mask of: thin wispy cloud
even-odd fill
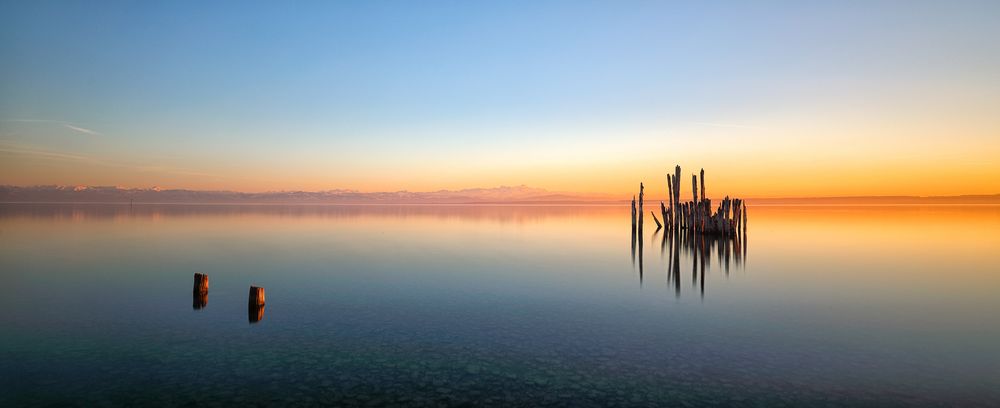
[[[35,123],[56,124],[68,129],[81,133],[98,136],[103,134],[97,131],[79,126],[73,123],[64,121],[47,119],[34,119],[15,118],[11,119],[0,119],[0,122],[29,123]]]
[[[100,133],[92,130],[68,124],[63,124],[64,127],[75,131],[87,134],[94,135],[101,135]]]

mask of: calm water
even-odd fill
[[[333,404],[337,405],[444,404],[623,406],[753,405],[1000,406],[1000,206],[879,207],[750,207],[747,241],[702,242],[663,236],[649,219],[639,241],[632,244],[628,206],[129,206],[0,204],[0,354],[0,406],[81,405]],[[268,301],[260,321],[251,325],[246,296],[251,284],[265,287]],[[211,275],[207,304],[196,310],[191,285],[195,271]]]

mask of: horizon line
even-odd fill
[[[370,201],[404,203],[409,202],[417,203],[476,204],[554,203],[558,204],[587,203],[626,203],[632,201],[632,196],[624,194],[619,199],[617,193],[553,191],[543,188],[535,188],[522,184],[514,186],[472,187],[455,190],[441,189],[426,191],[411,191],[407,190],[363,192],[358,190],[342,189],[316,190],[275,190],[259,192],[249,192],[233,190],[197,190],[178,188],[103,186],[67,185],[36,185],[22,186],[5,184],[0,186],[0,190],[7,190],[4,195],[10,195],[15,190],[27,190],[21,193],[54,193],[82,196],[88,194],[107,192],[160,194],[179,193],[205,194],[208,201],[192,200],[191,204],[224,201],[248,202],[256,198],[270,197],[287,203],[308,202],[302,198],[289,197],[284,200],[279,199],[281,194],[313,194],[324,195],[328,198],[360,202]],[[710,199],[738,198],[748,201],[766,202],[801,201],[890,200],[996,200],[1000,203],[1000,193],[986,194],[916,195],[772,196],[742,197],[736,195],[711,196]],[[115,203],[121,201],[87,200],[74,201],[65,196],[55,200],[24,197],[19,200],[0,196],[0,202],[7,203]],[[434,194],[475,194],[479,192],[497,192],[505,189],[514,189],[509,197],[492,195],[481,197],[433,197]],[[653,203],[670,201],[666,196],[646,195],[644,202]],[[376,197],[391,194],[413,194],[415,197]],[[248,197],[210,197],[217,194],[229,194]],[[120,200],[131,199],[136,197],[121,197]],[[143,200],[145,204],[157,201]]]

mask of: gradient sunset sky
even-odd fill
[[[676,162],[686,175],[705,167],[710,190],[746,197],[873,195],[1000,194],[1000,1],[942,1],[564,2],[223,2],[8,1],[0,3],[0,185],[107,185],[251,191],[353,189],[364,191],[429,190],[524,184],[549,190],[631,194],[641,180],[659,189]]]

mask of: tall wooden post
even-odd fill
[[[673,197],[675,205],[679,207],[680,199],[680,183],[681,167],[678,165],[675,166],[675,171],[673,179]],[[679,215],[678,213],[674,216]]]
[[[703,200],[707,198],[706,194],[705,185],[705,180],[704,182],[705,176],[705,172],[703,168],[700,171],[701,191],[701,197]]]
[[[696,175],[692,174],[692,198],[693,196],[692,202],[696,204],[699,200],[698,199],[698,188],[697,177]]]
[[[640,230],[643,228],[643,216],[644,218],[643,210],[644,192],[644,188],[643,183],[640,183],[640,191],[639,195],[638,208],[639,222],[638,226]]]
[[[700,217],[700,207],[698,197],[698,181],[696,175],[692,174],[692,196],[693,198],[691,206],[692,214],[692,229],[697,230],[699,225]]]
[[[673,221],[673,215],[672,217],[674,207],[673,202],[673,186],[672,175],[668,174],[667,177],[667,181],[668,195],[667,199],[669,203],[668,211],[670,212],[671,216],[667,219],[669,217],[664,216],[664,222],[667,223],[669,230],[671,228]]]

